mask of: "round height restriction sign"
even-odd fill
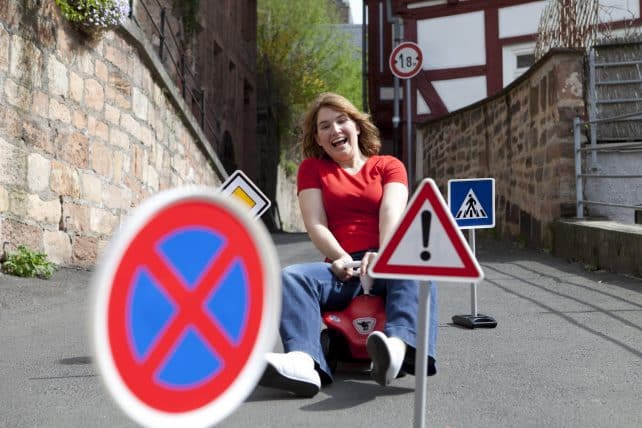
[[[410,42],[403,42],[394,48],[389,59],[389,63],[392,73],[400,79],[408,79],[414,77],[421,70],[423,62],[423,55],[420,48],[416,43]]]
[[[94,277],[93,334],[96,361],[108,390],[126,414],[141,425],[158,427],[193,426],[198,427],[216,424],[234,410],[254,389],[265,367],[264,354],[272,349],[277,337],[281,297],[278,260],[275,249],[265,228],[240,208],[213,189],[201,187],[190,187],[158,193],[139,206],[112,241]]]

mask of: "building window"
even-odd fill
[[[531,54],[520,54],[516,56],[516,65],[517,69],[527,69],[534,64],[534,53],[529,53]]]

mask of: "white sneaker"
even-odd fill
[[[374,380],[381,385],[386,386],[394,379],[398,376],[404,359],[405,351],[405,344],[399,339],[386,337],[381,331],[374,331],[368,336],[366,346],[369,355],[372,361],[372,366],[371,375]],[[393,343],[394,340],[398,340],[401,344]]]
[[[265,357],[267,364],[265,371],[259,383],[261,386],[279,389],[288,391],[298,396],[309,398],[317,394],[320,390],[321,382],[319,374],[314,367],[314,361],[307,353],[296,351],[287,353],[267,353]]]

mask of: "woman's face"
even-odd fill
[[[316,124],[317,130],[315,137],[316,141],[333,160],[338,161],[347,160],[359,155],[358,137],[360,133],[358,125],[345,113],[334,110],[328,107],[321,107],[317,114],[317,120]]]

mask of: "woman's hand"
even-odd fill
[[[359,272],[360,276],[365,276],[368,272],[369,266],[373,263],[377,256],[377,252],[372,252],[368,251],[370,252],[366,252],[361,261],[360,271]]]
[[[347,256],[339,259],[335,260],[331,263],[331,270],[338,279],[343,282],[347,281],[352,278],[353,274],[353,269],[355,268],[350,267],[346,267],[347,263],[349,263],[353,261],[352,257]]]

